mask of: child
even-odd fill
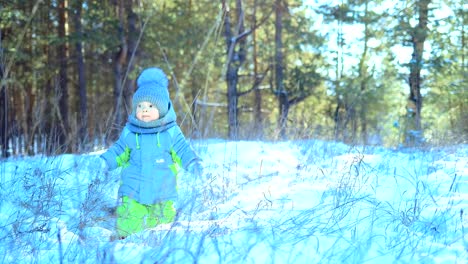
[[[117,219],[116,226],[119,237],[123,238],[131,234],[160,224],[173,222],[176,214],[174,202],[177,197],[177,174],[180,167],[198,174],[200,169],[199,159],[187,142],[176,121],[176,116],[168,93],[168,79],[162,70],[158,68],[148,68],[141,73],[137,80],[137,89],[133,97],[132,112],[117,142],[100,156],[106,161],[109,170],[122,166],[121,185],[118,192],[121,202],[117,209]]]

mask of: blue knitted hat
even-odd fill
[[[168,81],[167,77],[163,71],[158,68],[154,67],[145,69],[140,75],[137,80],[137,89],[133,96],[132,107],[133,115],[135,115],[137,106],[140,102],[147,101],[153,104],[158,110],[161,118],[165,116],[169,110],[170,104],[170,99],[168,89]]]
[[[155,67],[144,69],[137,79],[137,89],[133,96],[132,105],[132,113],[128,116],[128,121],[131,131],[138,133],[151,133],[166,129],[173,125],[176,120],[176,116],[170,100],[168,89],[168,80],[166,74],[160,69]],[[145,101],[147,101],[153,104],[158,109],[160,117],[156,120],[148,122],[141,121],[136,118],[136,110],[139,103]]]

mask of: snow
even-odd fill
[[[0,263],[9,263],[380,263],[468,263],[468,147],[464,145],[441,148],[415,150],[407,149],[394,150],[378,147],[349,146],[341,143],[314,140],[277,142],[208,140],[191,142],[204,161],[204,179],[194,180],[191,174],[181,173],[179,180],[181,214],[174,223],[161,225],[130,236],[122,240],[115,240],[113,211],[116,205],[120,170],[108,172],[99,166],[98,155],[103,151],[80,155],[41,156],[4,159],[0,166]]]

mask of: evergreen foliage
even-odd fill
[[[391,4],[387,1],[346,1],[336,6],[291,0],[282,2],[283,91],[275,83],[275,16],[275,1],[259,0],[241,0],[242,13],[236,13],[240,6],[234,1],[98,1],[80,0],[58,1],[26,1],[12,0],[0,6],[0,68],[1,72],[0,105],[1,156],[42,153],[79,152],[110,142],[125,121],[136,77],[143,68],[154,65],[162,67],[171,78],[170,90],[182,129],[192,138],[230,137],[234,123],[237,139],[280,139],[283,132],[291,139],[302,138],[336,139],[349,143],[395,146],[407,143],[411,131],[417,133],[421,144],[445,144],[466,142],[468,131],[466,76],[466,57],[465,29],[467,14],[460,0],[429,2],[427,28],[418,28],[417,10],[422,1],[398,2]],[[408,117],[413,106],[409,96],[411,53],[407,52],[414,38],[422,34],[426,37],[422,61],[420,90],[422,98],[420,129],[412,131]],[[226,74],[229,65],[224,22],[230,15],[231,28],[243,42],[234,46],[233,54],[243,56],[236,75],[237,122],[229,122],[227,113],[229,104]],[[280,108],[277,97],[281,93],[287,94],[289,104],[284,131],[278,131]],[[60,7],[64,3],[65,20],[60,19]],[[78,65],[82,55],[83,69]],[[237,31],[242,22],[243,32]],[[86,100],[81,97],[85,90]]]

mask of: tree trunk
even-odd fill
[[[239,97],[237,88],[239,76],[238,77],[238,72],[246,57],[245,42],[245,37],[239,37],[245,31],[244,24],[244,14],[241,0],[236,0],[236,15],[238,19],[238,23],[236,27],[235,36],[231,30],[231,23],[229,15],[230,13],[227,3],[223,0],[222,3],[225,15],[224,24],[226,45],[227,47],[227,69],[226,73],[228,113],[228,137],[231,139],[238,139],[238,97]],[[239,44],[239,47],[236,51],[236,45]]]
[[[335,71],[335,75],[334,87],[336,95],[336,107],[334,113],[334,120],[335,124],[334,133],[335,140],[344,140],[345,134],[346,126],[344,125],[346,120],[347,110],[346,104],[349,103],[342,97],[344,97],[341,90],[341,81],[344,69],[344,61],[343,54],[344,50],[343,25],[343,17],[337,20],[338,25],[337,26],[337,54]]]
[[[58,36],[62,43],[58,46],[57,55],[59,62],[59,72],[58,87],[60,95],[59,102],[59,113],[61,129],[58,136],[59,144],[58,153],[60,153],[68,151],[68,137],[69,131],[68,112],[68,85],[67,66],[68,50],[66,36],[66,30],[67,16],[66,12],[67,4],[67,0],[60,0],[58,3]]]
[[[8,146],[10,138],[10,133],[8,125],[8,111],[9,107],[7,93],[7,89],[6,85],[4,81],[5,81],[6,76],[4,76],[3,52],[2,43],[2,31],[0,27],[0,106],[0,135],[1,153],[0,157],[5,158],[9,158]]]
[[[263,126],[262,103],[262,96],[261,91],[259,87],[261,83],[257,80],[265,77],[263,76],[259,76],[258,67],[256,48],[255,37],[254,37],[253,45],[254,45],[253,51],[254,63],[254,72],[256,87],[254,87],[254,100],[255,104],[254,109],[254,131],[257,139],[261,139],[264,137]],[[254,35],[255,36],[255,32]]]
[[[259,88],[260,82],[258,81],[260,78],[264,78],[264,76],[260,77],[259,74],[257,56],[257,49],[256,32],[253,32],[252,38],[252,42],[253,48],[252,53],[254,69],[254,75],[256,87],[255,85],[254,90],[254,131],[256,139],[263,139],[264,135],[263,128],[263,117],[261,112],[262,110],[262,96],[261,92]],[[257,24],[256,18],[257,1],[255,1],[254,7],[254,11],[252,15],[254,28]]]
[[[55,108],[53,104],[54,100],[53,78],[51,76],[46,78],[44,89],[45,99],[43,103],[45,109],[51,109],[51,111],[45,111],[44,120],[45,122],[41,123],[43,133],[44,143],[44,148],[43,150],[46,155],[52,154],[54,148],[54,144],[58,142],[55,141],[55,134],[58,126],[55,113],[56,113]],[[55,68],[56,66],[54,62],[55,57],[53,53],[54,49],[49,45],[43,45],[43,52],[46,56],[46,62],[51,68]],[[46,20],[45,31],[50,33],[53,29],[51,15],[47,13]],[[45,3],[46,6],[50,6],[50,1],[46,0]]]
[[[110,138],[112,141],[116,139],[120,130],[120,127],[123,127],[125,122],[124,118],[123,99],[123,90],[124,70],[128,52],[128,46],[126,40],[125,30],[124,11],[124,0],[117,0],[115,4],[116,4],[117,15],[119,19],[118,32],[119,37],[120,41],[120,47],[119,51],[115,54],[114,69],[114,111],[114,124],[118,129],[112,129],[111,132]]]
[[[237,139],[238,133],[238,127],[237,108],[238,104],[237,89],[237,72],[236,68],[231,65],[228,68],[226,76],[228,88],[227,90],[228,114],[228,135],[229,139]]]
[[[78,83],[79,105],[80,110],[78,114],[79,135],[80,141],[78,145],[85,144],[88,139],[88,124],[87,101],[86,70],[84,62],[83,53],[82,39],[83,37],[81,20],[82,4],[82,0],[76,0],[76,5],[74,17],[75,30],[77,35],[77,39],[75,44],[76,54],[76,59],[78,71]]]
[[[21,136],[24,141],[24,149],[27,155],[33,155],[33,146],[34,142],[33,140],[34,136],[32,133],[33,120],[32,119],[33,107],[34,99],[32,89],[33,91],[33,78],[29,78],[24,81],[25,84],[23,88],[17,90],[20,96],[18,96],[20,104],[19,107],[20,111],[15,111],[15,113],[19,113],[19,117],[21,129]],[[32,26],[25,29],[25,43],[32,43],[32,36],[34,32],[33,29],[34,25],[30,25]],[[22,69],[22,72],[32,72],[32,66],[30,63],[22,62],[18,62],[16,67]],[[33,49],[32,45],[26,45],[21,49],[29,56],[33,57]],[[31,3],[24,3],[24,8],[22,5],[20,9],[29,10],[32,8]]]
[[[228,138],[233,139],[237,138],[237,73],[236,69],[233,64],[232,59],[233,61],[232,54],[234,53],[235,43],[233,39],[233,34],[231,30],[230,10],[228,4],[224,1],[222,1],[223,8],[224,12],[224,31],[225,35],[226,45],[227,54],[228,58],[226,74],[227,90],[227,104],[228,126]]]
[[[360,117],[361,129],[361,133],[363,144],[367,144],[368,139],[367,130],[367,118],[366,111],[367,113],[365,98],[362,98],[364,95],[367,88],[368,76],[368,69],[366,65],[368,49],[368,41],[370,37],[369,34],[369,22],[367,18],[368,16],[368,0],[365,3],[364,19],[365,17],[364,26],[364,46],[359,65],[360,94],[361,94],[359,99],[360,105],[360,111],[359,113]]]
[[[410,92],[409,100],[411,104],[408,108],[410,121],[409,127],[407,129],[407,144],[413,145],[421,141],[422,133],[421,120],[422,100],[422,96],[420,91],[421,87],[421,72],[423,61],[424,43],[428,34],[428,30],[427,26],[428,22],[428,5],[430,4],[430,0],[420,0],[417,4],[418,12],[419,16],[418,21],[418,25],[411,30],[411,39],[413,46],[413,51],[412,58],[409,64],[410,70],[409,82]]]
[[[119,17],[118,33],[120,41],[120,48],[114,57],[114,120],[114,125],[119,129],[111,129],[108,139],[114,141],[119,135],[121,129],[125,124],[128,113],[131,103],[131,95],[135,88],[133,80],[128,78],[128,73],[133,69],[138,52],[137,51],[138,40],[140,33],[140,29],[137,28],[137,23],[138,17],[133,10],[133,1],[117,0],[115,2],[118,19]]]
[[[141,33],[141,29],[137,26],[139,17],[133,10],[133,1],[125,1],[125,9],[127,13],[128,35],[128,45],[127,56],[128,60],[126,70],[125,80],[126,80],[123,92],[123,102],[125,106],[123,109],[125,115],[124,120],[128,114],[128,110],[130,109],[131,101],[132,94],[135,89],[135,83],[133,79],[128,78],[128,73],[132,72],[137,61],[139,56],[138,47],[138,40]]]
[[[342,119],[343,121],[342,112],[344,107],[343,106],[342,100],[337,96],[337,101],[336,106],[333,112],[333,119],[335,123],[334,130],[334,136],[335,140],[338,140],[340,138],[340,134],[343,129],[342,126]]]
[[[288,95],[284,86],[283,55],[282,30],[282,23],[283,11],[282,0],[275,0],[275,15],[276,13],[275,22],[275,86],[278,99],[279,107],[279,116],[278,123],[279,135],[281,139],[285,139],[286,137],[287,115],[288,117],[289,105]]]

